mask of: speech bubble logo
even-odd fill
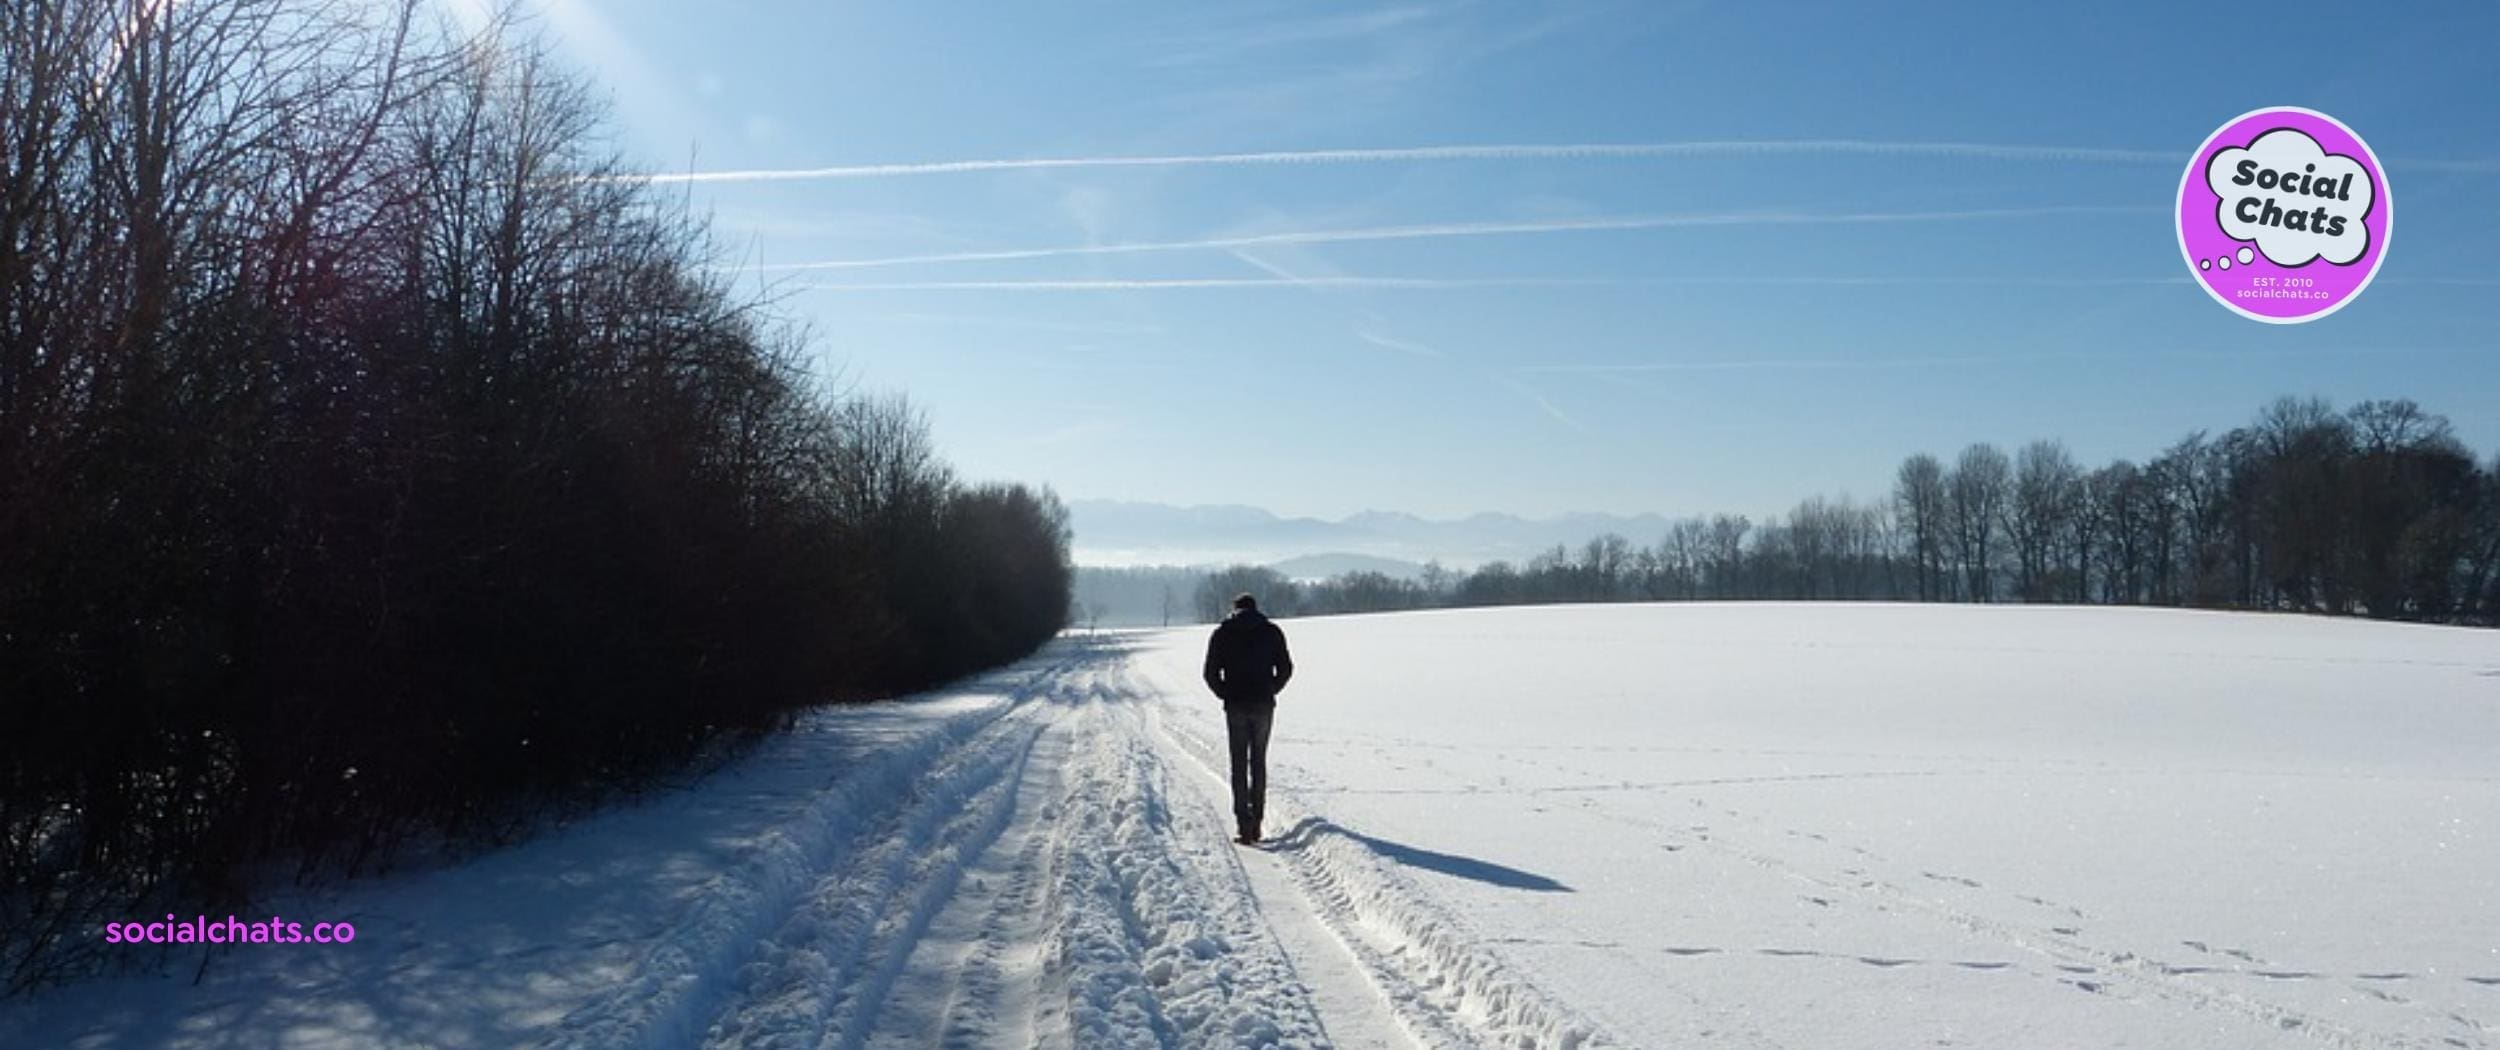
[[[2369,230],[2361,221],[2371,209],[2375,189],[2365,167],[2355,158],[2327,153],[2314,138],[2296,129],[2286,128],[2266,132],[2247,147],[2218,150],[2207,165],[2206,182],[2218,197],[2216,221],[2233,240],[2255,242],[2259,251],[2278,265],[2297,268],[2321,257],[2337,265],[2348,265],[2359,259],[2369,247]]]
[[[2249,319],[2278,324],[2309,322],[2337,312],[2365,289],[2385,260],[2393,225],[2387,173],[2355,131],[2325,113],[2289,106],[2250,111],[2224,124],[2200,146],[2182,173],[2177,216],[2180,248],[2198,284],[2217,302]]]

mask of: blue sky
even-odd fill
[[[2333,5],[1980,4],[1879,11],[1849,4],[837,4],[526,0],[541,29],[613,95],[621,150],[652,169],[705,177],[667,185],[712,213],[728,253],[812,329],[822,368],[855,388],[908,392],[965,476],[1049,483],[1065,497],[1250,504],[1288,514],[1780,511],[1809,493],[1881,496],[1904,454],[2055,436],[2087,462],[2146,457],[2191,429],[2235,426],[2277,394],[2417,398],[2487,457],[2500,443],[2500,11],[2481,4]],[[2350,307],[2309,325],[2267,326],[2232,315],[2188,282],[2169,216],[2189,154],[2228,118],[2271,104],[2320,108],[2357,130],[2387,164],[2398,223],[2376,283]],[[982,164],[1161,158],[1154,163]]]

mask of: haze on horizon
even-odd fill
[[[2278,396],[2416,399],[2483,457],[2500,448],[2500,287],[2487,256],[2500,237],[2500,129],[2487,118],[2498,9],[2464,3],[2405,6],[2358,25],[2349,7],[2297,3],[2244,12],[2135,3],[2067,10],[1971,5],[1912,18],[1854,8],[1592,2],[1526,13],[1501,4],[988,10],[982,13],[771,3],[712,11],[656,0],[523,2],[565,56],[612,88],[625,149],[715,219],[729,262],[812,328],[823,372],[852,387],[907,391],[963,474],[1049,483],[1066,498],[1257,506],[1283,516],[1765,512],[1817,493],[1880,499],[1904,455],[2059,438],[2086,464],[2149,457],[2191,430],[2237,427]],[[2349,308],[2314,324],[2270,327],[2231,315],[2188,282],[2169,215],[2188,154],[2230,117],[2267,105],[2312,106],[2357,129],[2386,163],[2402,223],[2374,285]]]

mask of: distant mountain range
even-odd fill
[[[1423,576],[1424,566],[1417,562],[1371,555],[1340,552],[1299,556],[1270,563],[1268,567],[1293,580],[1314,580],[1329,579],[1355,572],[1374,572],[1401,579],[1415,580]]]
[[[1368,511],[1340,520],[1280,517],[1260,508],[1236,505],[1188,506],[1118,501],[1080,500],[1069,503],[1077,563],[1100,566],[1269,564],[1294,577],[1321,577],[1361,569],[1409,575],[1425,562],[1436,561],[1451,569],[1468,569],[1494,560],[1524,561],[1559,544],[1575,548],[1596,536],[1613,531],[1641,545],[1654,544],[1669,526],[1664,516],[1581,513],[1537,520],[1489,512],[1455,520],[1437,521],[1397,512]]]

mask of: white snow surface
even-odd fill
[[[1276,714],[1266,846],[1229,844],[1221,711],[1196,679],[1207,628],[1063,638],[1023,665],[922,698],[820,711],[737,763],[693,785],[468,862],[269,898],[266,911],[357,925],[355,944],[228,948],[195,985],[196,952],[177,955],[164,974],[104,978],[0,1005],[0,1046],[17,1047],[1609,1047],[2500,1047],[2500,633],[2289,616],[2049,607],[1686,604],[1452,611],[1285,621],[1300,671]]]

